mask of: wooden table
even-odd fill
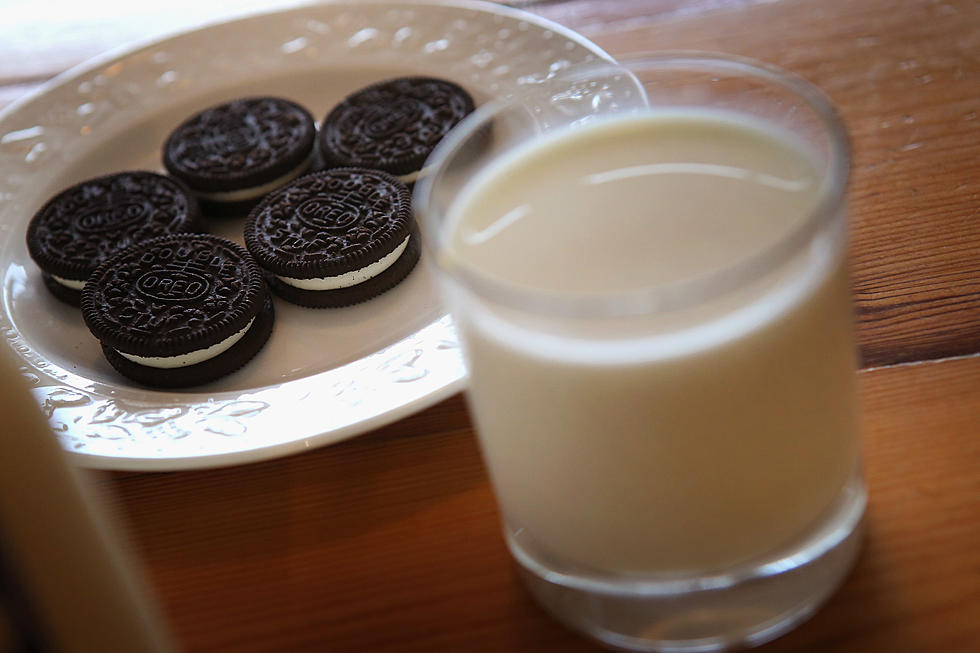
[[[820,614],[762,651],[980,651],[980,127],[980,3],[972,0],[553,0],[513,3],[579,31],[617,57],[655,49],[709,49],[764,59],[803,75],[826,90],[839,107],[853,137],[853,270],[860,347],[865,467],[870,488],[869,535],[854,574]],[[117,473],[106,478],[134,536],[137,551],[183,648],[196,651],[405,650],[432,651],[589,651],[598,647],[557,625],[534,604],[518,583],[499,531],[495,506],[463,400],[458,395],[410,418],[338,445],[278,460],[216,470],[162,474]],[[173,0],[166,8],[118,7],[96,1],[64,14],[56,8],[37,18],[28,2],[8,2],[0,11],[0,104],[7,104],[66,67],[112,46],[249,8],[287,3]]]

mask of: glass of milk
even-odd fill
[[[444,141],[432,157],[414,195],[428,250],[455,322],[469,370],[468,402],[502,514],[505,539],[533,596],[559,620],[617,648],[646,651],[708,651],[762,643],[790,629],[813,612],[842,581],[856,557],[866,497],[860,474],[855,383],[856,362],[846,251],[846,200],[850,153],[844,128],[828,99],[808,82],[773,67],[734,57],[679,53],[614,64],[598,63],[526,80],[524,93],[482,107]]]

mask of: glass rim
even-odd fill
[[[677,50],[645,53],[614,61],[596,61],[573,66],[548,79],[549,83],[569,79],[585,70],[625,70],[632,73],[643,67],[666,69],[698,68],[706,72],[712,69],[764,80],[788,90],[805,102],[818,117],[829,141],[826,175],[819,191],[819,199],[807,217],[785,236],[728,266],[686,279],[659,284],[655,287],[599,294],[563,293],[524,287],[492,277],[464,264],[449,270],[437,256],[431,257],[436,267],[479,295],[499,304],[533,313],[576,317],[630,315],[672,310],[696,305],[746,286],[793,257],[843,211],[850,174],[851,150],[846,129],[838,111],[822,90],[802,77],[777,66],[742,56],[703,51]],[[430,252],[446,250],[444,230],[437,228],[430,216],[432,194],[441,177],[446,163],[493,118],[540,88],[536,86],[521,92],[486,102],[463,120],[439,143],[423,166],[432,172],[419,179],[414,190],[413,205],[423,224],[422,236]]]

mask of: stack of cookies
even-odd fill
[[[27,230],[28,251],[41,270],[40,279],[56,298],[80,307],[86,324],[101,344],[108,362],[120,373],[140,383],[160,387],[184,387],[208,382],[237,370],[261,349],[272,332],[275,317],[271,293],[300,306],[336,308],[362,302],[393,288],[412,271],[420,257],[420,241],[411,206],[410,186],[424,173],[424,162],[435,147],[475,106],[468,92],[450,81],[425,77],[406,77],[379,82],[350,95],[328,113],[318,129],[310,112],[295,102],[277,97],[245,97],[200,111],[175,128],[163,146],[163,164],[169,176],[145,171],[126,171],[81,182],[55,195],[32,217]],[[244,246],[206,233],[208,220],[241,220]]]

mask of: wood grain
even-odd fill
[[[870,493],[865,548],[854,573],[831,603],[800,629],[762,650],[775,652],[832,650],[858,653],[866,651],[953,652],[975,651],[980,639],[980,499],[980,441],[977,437],[980,412],[980,357],[871,370],[861,374],[865,468]]]
[[[136,537],[136,544],[180,638],[190,651],[357,651],[586,651],[598,648],[557,625],[532,602],[517,581],[499,531],[495,505],[461,398],[457,396],[423,413],[351,442],[289,458],[223,470],[117,477],[113,484]],[[765,648],[764,652],[814,651],[967,652],[980,640],[980,456],[976,419],[980,413],[980,357],[866,371],[861,374],[865,460],[870,496],[867,544],[854,573],[824,610],[800,628]]]

